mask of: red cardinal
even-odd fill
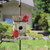
[[[28,14],[25,14],[23,17],[24,22],[25,21],[28,21],[29,17]]]
[[[13,37],[18,37],[19,34],[17,30],[14,30],[13,35]]]

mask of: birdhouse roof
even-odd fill
[[[34,7],[34,4],[33,0],[21,0],[21,2],[30,6]],[[20,3],[20,0],[16,0],[19,1]]]

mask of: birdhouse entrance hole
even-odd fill
[[[22,30],[24,28],[21,26],[19,26],[19,30]]]

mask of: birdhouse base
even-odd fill
[[[25,36],[20,36],[15,39],[20,40],[28,40],[33,39],[33,37]]]
[[[30,40],[35,39],[35,37],[25,36],[18,36],[18,37],[13,39],[9,39],[5,38],[5,40],[3,37],[2,41],[11,41],[22,40]]]

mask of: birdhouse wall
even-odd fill
[[[26,32],[27,28],[27,22],[14,22],[13,30],[14,29],[15,29],[19,32],[19,36],[23,36],[26,35],[27,30]]]

